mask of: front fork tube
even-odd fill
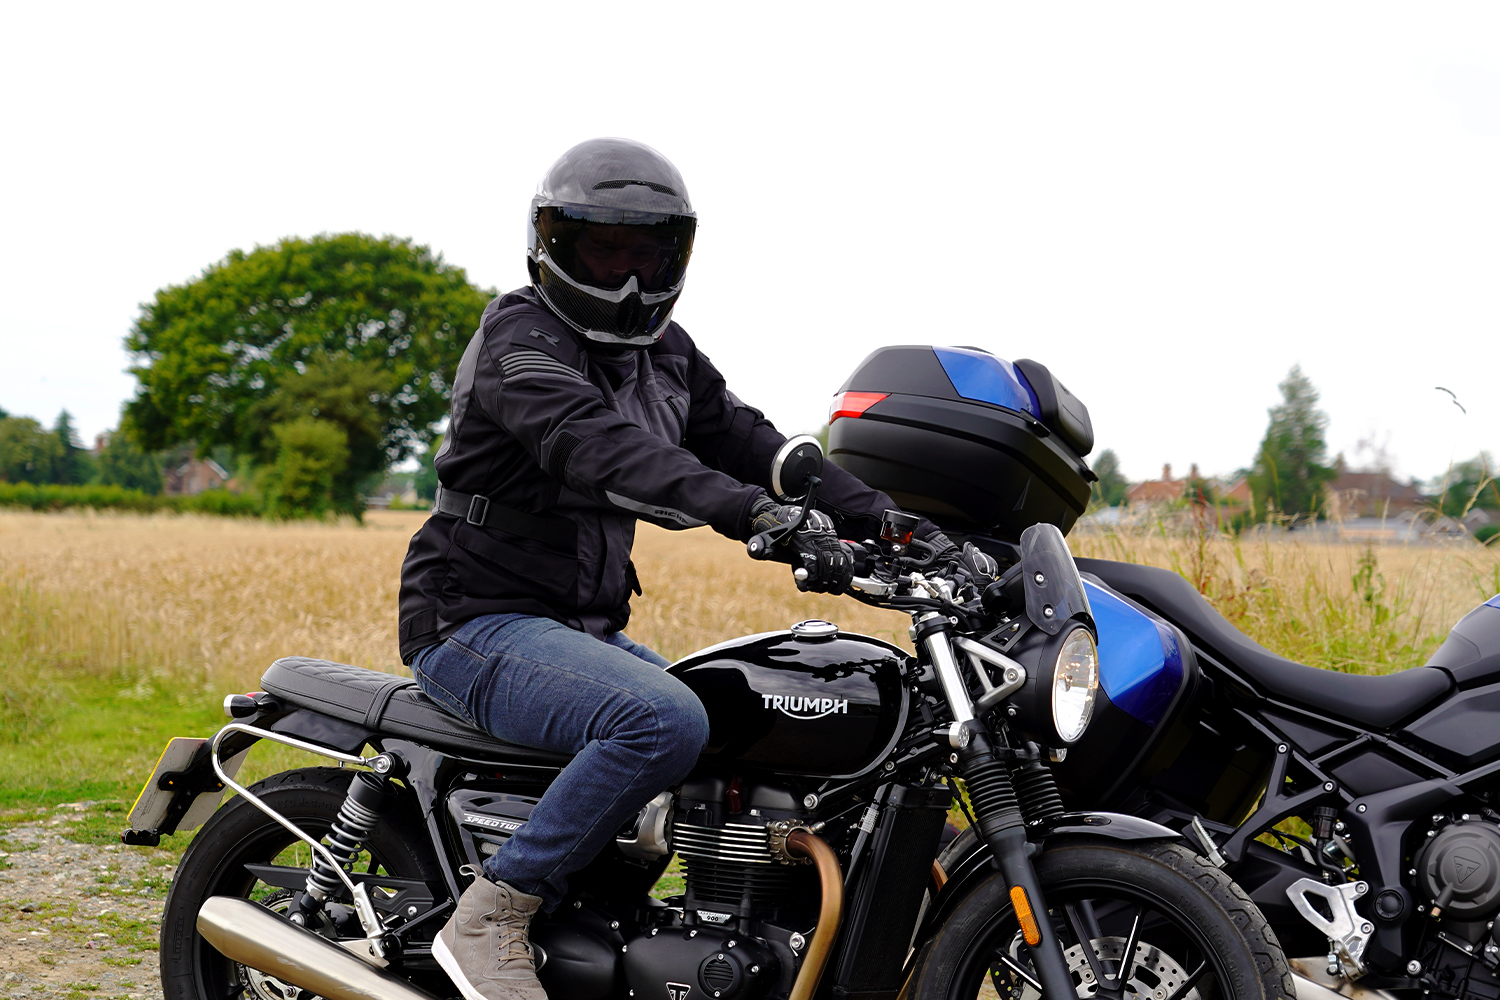
[[[1010,775],[1004,763],[996,759],[987,734],[977,725],[970,724],[972,736],[969,744],[960,754],[959,762],[983,839],[990,848],[993,859],[1010,887],[1021,890],[1034,915],[1039,942],[1027,945],[1046,1000],[1077,1000],[1076,986],[1068,969],[1063,950],[1047,911],[1047,904],[1030,858],[1024,822]]]

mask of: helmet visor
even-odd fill
[[[618,290],[634,277],[640,290],[647,293],[664,292],[681,284],[690,257],[696,221],[692,216],[655,214],[628,210],[570,205],[537,206],[534,224],[540,251],[558,268],[578,283],[606,290]]]

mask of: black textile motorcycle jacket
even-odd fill
[[[405,663],[476,616],[513,612],[547,617],[596,635],[622,630],[629,619],[629,595],[639,591],[630,557],[637,518],[675,529],[707,524],[728,538],[745,539],[751,505],[768,486],[770,461],[785,438],[756,410],[729,393],[723,378],[675,321],[649,350],[601,353],[547,310],[529,286],[491,301],[460,363],[453,392],[449,428],[434,463],[443,489],[489,499],[468,504],[475,515],[488,511],[482,525],[466,514],[434,513],[414,535],[403,565],[399,603],[401,657]],[[834,517],[843,537],[871,538],[891,500],[829,463],[816,505]]]

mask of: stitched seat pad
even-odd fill
[[[285,702],[385,734],[415,741],[465,756],[486,759],[504,759],[531,764],[564,766],[573,756],[530,748],[499,740],[446,711],[427,697],[411,678],[324,660],[297,656],[277,659],[261,678],[262,689]]]

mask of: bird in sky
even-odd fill
[[[1441,386],[1436,386],[1435,389],[1447,393],[1452,398],[1452,402],[1466,415],[1468,410],[1458,401],[1455,393],[1451,390]]]

